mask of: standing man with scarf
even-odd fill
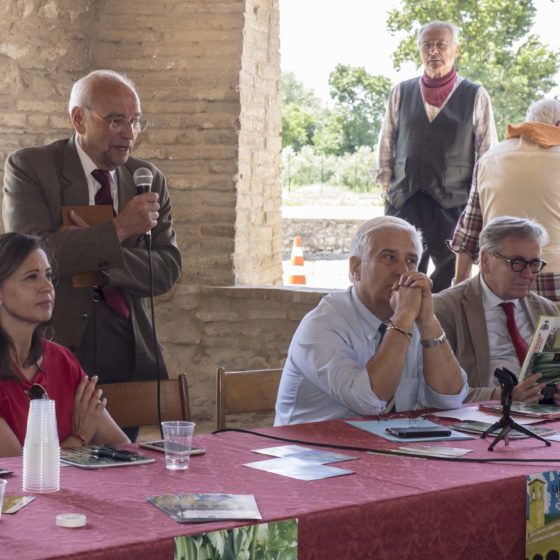
[[[479,157],[498,141],[490,98],[484,88],[458,75],[454,67],[459,51],[457,26],[447,22],[433,21],[422,26],[418,33],[418,46],[424,70],[423,76],[397,84],[391,92],[386,115],[379,141],[377,180],[383,187],[385,199],[385,214],[400,217],[421,230],[425,241],[424,251],[418,270],[426,273],[429,257],[434,262],[435,270],[432,275],[433,291],[438,292],[450,286],[454,271],[455,258],[444,242],[451,237],[468,198],[474,166]]]

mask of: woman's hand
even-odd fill
[[[84,376],[77,388],[74,399],[73,418],[73,434],[81,436],[89,444],[96,432],[99,421],[104,413],[107,400],[102,397],[102,389],[96,389],[98,378],[96,375],[90,378]]]

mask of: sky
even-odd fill
[[[281,59],[282,71],[291,71],[307,88],[311,88],[322,100],[329,101],[328,82],[329,74],[337,63],[348,64],[354,66],[363,66],[372,74],[386,75],[394,84],[419,74],[414,64],[409,63],[397,73],[392,66],[392,54],[403,35],[392,36],[386,29],[387,13],[399,4],[399,0],[279,0],[280,9]],[[537,11],[533,32],[540,36],[541,40],[551,48],[560,50],[560,34],[557,29],[560,18],[560,0],[533,0]],[[560,96],[560,87],[556,87],[552,93]]]

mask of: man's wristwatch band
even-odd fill
[[[440,336],[434,338],[426,339],[421,339],[421,345],[425,348],[431,348],[437,346],[446,342],[447,340],[445,333],[444,331]]]

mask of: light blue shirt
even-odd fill
[[[381,414],[388,403],[378,398],[372,390],[366,366],[381,342],[381,336],[378,330],[382,321],[373,314],[361,303],[354,290],[351,286],[344,292],[332,293],[324,297],[317,307],[305,316],[296,331],[290,345],[288,356],[282,375],[277,398],[275,425],[286,425],[356,416]],[[430,389],[423,375],[422,350],[419,331],[414,325],[412,339],[408,348],[403,373],[395,395],[395,407],[397,411],[431,407],[443,409],[459,408],[468,392],[466,373],[462,370],[463,387],[458,395],[441,395]]]

